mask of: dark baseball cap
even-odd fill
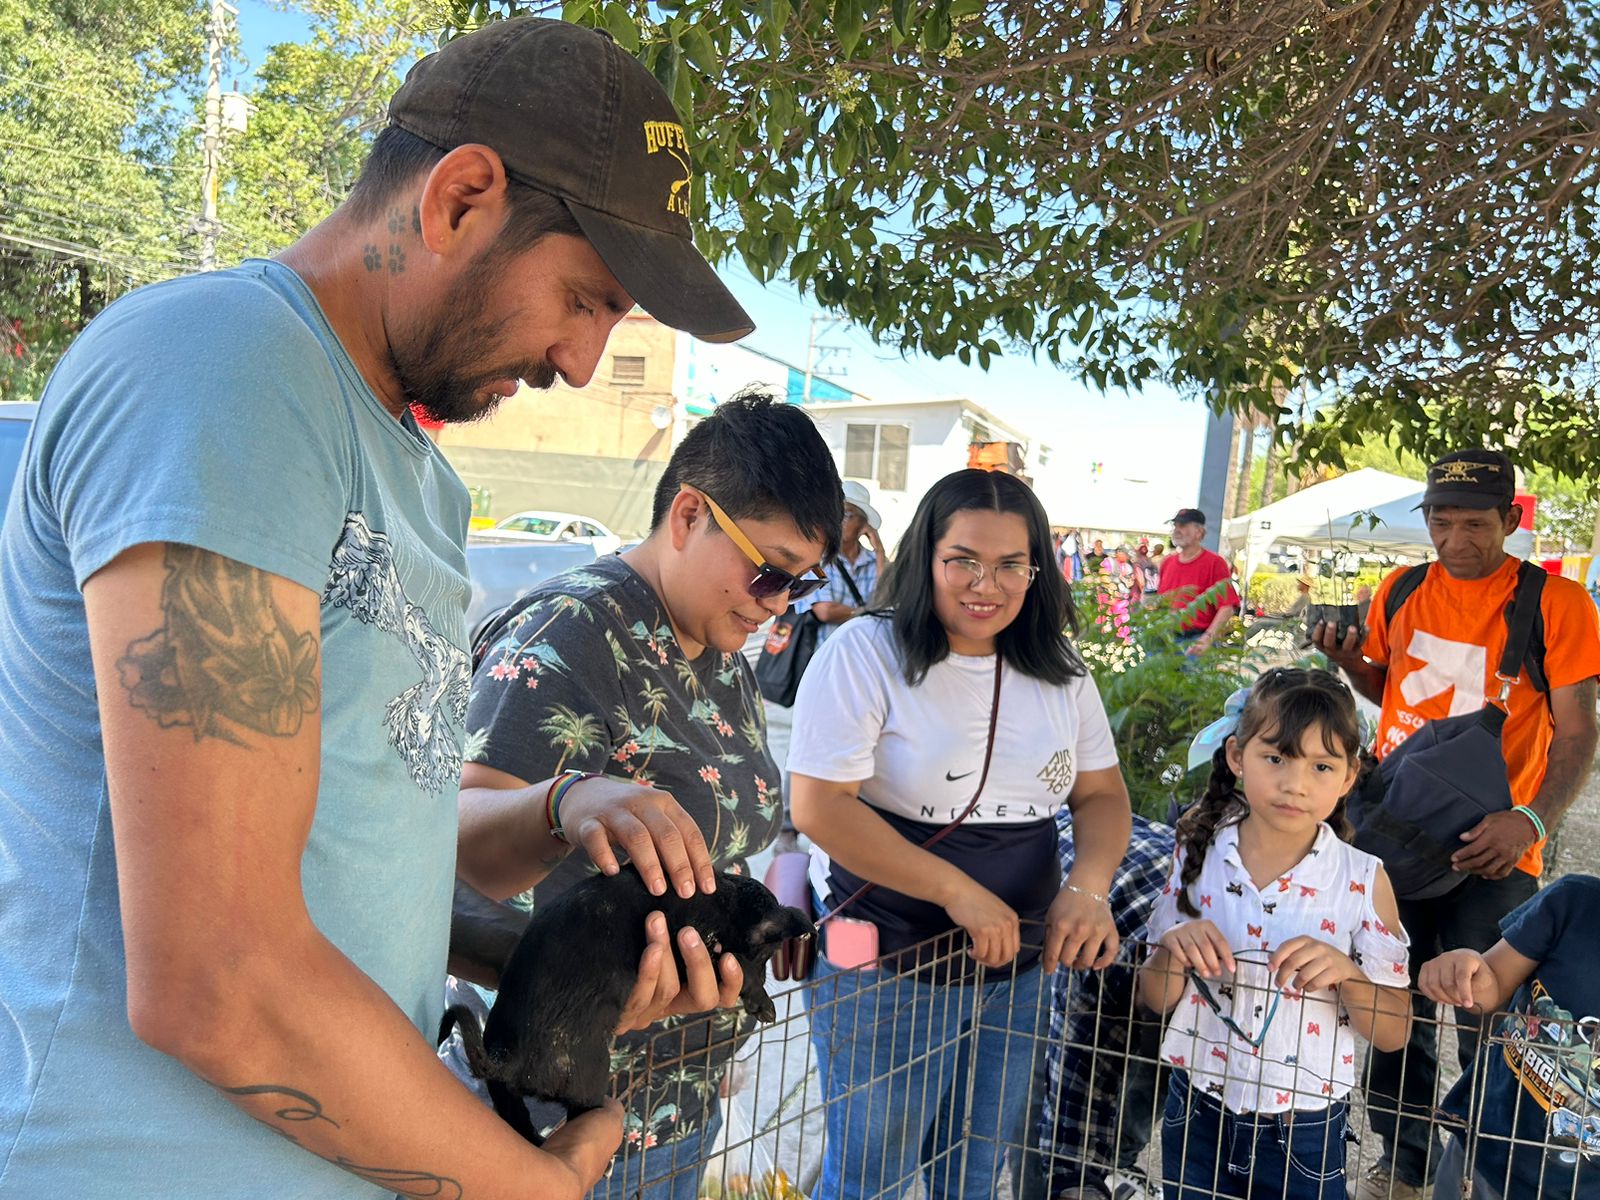
[[[1484,449],[1468,449],[1444,455],[1428,468],[1426,490],[1417,508],[1440,506],[1484,510],[1497,508],[1512,501],[1515,495],[1514,467],[1508,456],[1501,452]]]
[[[1184,508],[1179,510],[1169,523],[1176,524],[1182,523],[1187,524],[1206,525],[1206,518],[1204,513],[1196,508]]]
[[[500,155],[509,178],[560,198],[607,267],[638,304],[663,323],[710,342],[732,342],[752,332],[754,323],[694,246],[690,216],[693,169],[683,126],[668,96],[648,70],[603,33],[553,19],[518,17],[496,22],[455,39],[415,64],[390,102],[390,123],[446,151],[468,143],[486,144]]]

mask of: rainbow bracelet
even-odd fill
[[[1512,807],[1511,811],[1518,812],[1527,817],[1533,824],[1536,830],[1537,841],[1543,841],[1547,839],[1548,835],[1545,825],[1541,818],[1528,804],[1517,804]]]
[[[565,843],[567,839],[559,817],[559,806],[563,798],[572,787],[583,780],[603,778],[601,775],[570,769],[557,775],[548,789],[545,804],[545,816],[550,833],[556,840]]]

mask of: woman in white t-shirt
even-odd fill
[[[920,1176],[931,1197],[992,1194],[1003,1147],[1021,1139],[1034,1054],[1048,1021],[1040,984],[1058,964],[1100,968],[1110,962],[1119,944],[1105,894],[1127,847],[1131,822],[1128,797],[1099,695],[1065,633],[1076,621],[1065,580],[1055,569],[1046,514],[1028,486],[1006,474],[967,470],[943,478],[922,499],[882,589],[891,610],[846,622],[812,660],[797,697],[790,757],[794,822],[817,847],[814,877],[830,907],[875,884],[827,924],[809,1015],[829,1115],[818,1200],[898,1193]],[[1069,880],[1060,879],[1053,817],[1064,803],[1072,811],[1078,855]],[[935,846],[921,846],[966,811],[977,793],[977,806]],[[993,755],[986,754],[992,708],[995,712]]]

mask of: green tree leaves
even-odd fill
[[[1286,0],[1248,8],[1200,0],[1158,5],[1040,5],[1029,0],[683,0],[652,7],[615,0],[651,29],[640,56],[656,65],[673,51],[693,68],[670,89],[694,136],[705,183],[705,247],[767,279],[786,274],[886,344],[983,361],[987,342],[1027,351],[1105,388],[1157,378],[1220,405],[1275,414],[1284,387],[1313,395],[1321,423],[1296,445],[1333,452],[1353,430],[1385,429],[1417,453],[1461,436],[1513,436],[1521,455],[1548,454],[1571,468],[1600,463],[1593,345],[1600,326],[1600,270],[1593,202],[1600,171],[1600,100],[1592,64],[1600,54],[1600,14],[1593,0],[1558,6],[1472,0],[1449,7],[1390,0],[1369,7]],[[1452,416],[1463,397],[1520,415],[1512,422]],[[553,4],[500,2],[493,11],[553,14]],[[567,13],[610,29],[609,9]],[[773,231],[777,211],[794,214],[794,227]]]

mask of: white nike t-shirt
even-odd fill
[[[993,694],[995,658],[949,655],[914,688],[905,681],[890,620],[866,615],[844,624],[813,658],[798,690],[788,770],[832,782],[860,782],[859,795],[911,844],[920,845],[964,812],[979,787]],[[928,852],[952,864],[1013,908],[1024,922],[1041,922],[1061,883],[1054,816],[1065,803],[1080,772],[1115,767],[1117,758],[1107,719],[1094,682],[1085,676],[1054,686],[1008,668],[1004,671],[993,762],[976,811]],[[879,887],[851,906],[850,915],[877,924],[881,952],[887,957],[954,927],[943,908]],[[813,848],[812,877],[820,893],[836,901],[854,893],[864,882]],[[1027,932],[1017,968],[1037,957],[1038,932]],[[916,960],[902,957],[899,969],[917,969]]]
[[[836,782],[861,782],[860,797],[877,809],[940,826],[958,817],[970,801],[980,778],[993,693],[995,656],[972,657],[953,654],[931,668],[918,687],[907,685],[889,619],[867,616],[850,620],[816,653],[802,680],[795,707],[788,771]],[[993,761],[979,806],[966,821],[971,824],[1023,823],[1052,818],[1064,803],[1079,772],[1114,767],[1118,761],[1105,711],[1093,680],[1085,675],[1058,686],[1005,669]]]

